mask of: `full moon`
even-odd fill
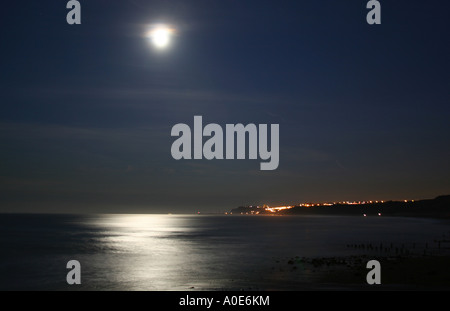
[[[167,48],[170,44],[171,38],[174,32],[174,31],[171,27],[164,25],[160,25],[153,27],[153,29],[149,31],[147,35],[151,40],[154,46],[159,49],[163,49]]]

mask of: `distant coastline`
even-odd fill
[[[243,214],[248,215],[327,215],[382,216],[418,217],[450,219],[450,195],[442,195],[433,199],[394,201],[377,201],[320,203],[302,204],[284,207],[252,206],[241,206],[231,210],[228,214],[239,215]]]

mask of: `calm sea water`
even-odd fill
[[[255,216],[147,215],[10,215],[2,214],[0,218],[0,290],[176,290],[303,289],[308,287],[309,276],[304,273],[293,273],[281,266],[287,259],[295,256],[304,257],[319,257],[342,256],[364,252],[363,250],[348,247],[349,244],[366,243],[392,243],[396,245],[423,245],[450,232],[449,223],[436,220],[413,218],[317,216],[289,216],[285,217]],[[66,262],[75,259],[81,263],[82,285],[70,287],[66,282]]]

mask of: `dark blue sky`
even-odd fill
[[[293,204],[306,201],[376,200],[429,198],[450,192],[450,84],[449,3],[444,1],[382,1],[382,25],[366,24],[366,1],[154,1],[140,0],[118,1],[81,0],[82,25],[66,24],[66,1],[56,1],[13,1],[3,4],[1,14],[0,103],[0,212],[163,212],[224,211],[243,204]],[[171,127],[180,122],[192,125],[194,115],[202,115],[205,123],[256,123],[280,124],[280,165],[276,171],[259,171],[260,160],[193,160],[176,161],[171,157],[170,148],[174,138],[170,136]],[[170,50],[156,53],[144,35],[149,25],[158,21],[175,25],[177,33]]]

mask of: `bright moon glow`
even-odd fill
[[[173,29],[167,26],[161,25],[159,25],[155,27],[150,31],[149,30],[148,37],[151,39],[154,46],[159,49],[163,49],[168,47],[170,43],[172,35],[173,35],[174,31]]]

